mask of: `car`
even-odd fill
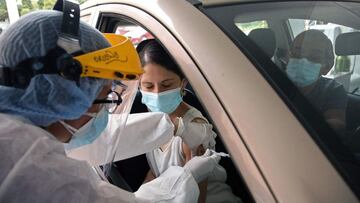
[[[125,34],[129,30],[143,30],[133,35],[138,39],[135,44],[142,40],[143,36],[150,36],[159,41],[179,65],[190,83],[189,87],[194,94],[189,103],[202,109],[214,126],[219,138],[217,150],[228,152],[232,158],[221,162],[228,174],[227,182],[232,188],[233,192],[241,198],[243,202],[359,202],[360,188],[359,148],[360,144],[360,96],[349,78],[341,79],[341,74],[332,74],[331,78],[343,86],[348,98],[346,113],[346,132],[342,135],[332,127],[287,76],[285,71],[287,66],[290,46],[295,37],[304,30],[327,28],[327,33],[331,33],[335,54],[350,57],[348,75],[358,74],[360,68],[355,55],[359,55],[360,1],[283,1],[261,0],[180,0],[175,1],[161,0],[90,0],[81,5],[81,19],[103,32]],[[140,167],[139,160],[134,159],[127,162],[119,163],[118,167],[125,180],[130,183],[131,190],[136,190],[137,185],[132,183],[142,181],[137,172]],[[341,33],[334,34],[341,26]],[[134,176],[139,180],[130,180]],[[253,35],[253,30],[259,33]]]

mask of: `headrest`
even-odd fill
[[[274,54],[276,47],[276,40],[274,32],[269,28],[259,28],[253,30],[249,33],[248,37],[252,39],[270,58],[274,56]]]
[[[336,55],[343,55],[341,56],[348,55],[360,55],[360,32],[351,32],[349,33],[344,33],[337,36],[335,43],[335,51]]]

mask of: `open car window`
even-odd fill
[[[171,41],[167,42],[160,42],[154,34],[144,26],[124,16],[104,13],[102,13],[102,20],[99,24],[99,28],[101,32],[109,33],[110,32],[126,36],[130,38],[134,46],[137,47],[141,41],[149,39],[157,39],[166,51],[168,46],[172,43]],[[139,156],[116,162],[114,166],[111,183],[129,191],[136,191],[143,183],[150,168],[149,167],[145,154]],[[235,166],[231,158],[225,158],[220,161],[220,165],[225,169],[227,178],[225,183],[228,191],[231,191],[234,195],[247,202],[252,202],[254,201],[244,181]],[[184,91],[183,101],[200,111],[205,118],[211,122],[211,118],[206,111],[196,93],[189,82]],[[139,91],[135,98],[131,111],[131,113],[139,113],[148,112],[147,107],[143,104],[141,95]],[[227,149],[221,139],[221,136],[214,125],[213,130],[217,133],[215,151],[223,152],[227,152]],[[212,195],[216,198],[223,198],[224,190],[218,188]],[[116,172],[118,171],[122,178],[118,178]],[[176,58],[169,53],[169,54],[176,62]]]

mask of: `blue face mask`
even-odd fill
[[[92,117],[92,119],[90,120],[84,125],[81,128],[77,129],[62,121],[59,122],[72,134],[72,138],[69,142],[64,144],[66,150],[69,150],[74,149],[80,147],[84,145],[90,144],[100,136],[100,135],[105,129],[108,123],[108,113],[105,108],[103,108],[97,113],[87,113],[85,114]]]
[[[149,110],[153,112],[158,112],[171,113],[176,110],[176,109],[182,101],[182,97],[180,92],[182,88],[178,88],[170,90],[159,93],[153,93],[149,92],[141,91],[142,95],[142,103],[146,105]]]
[[[292,58],[290,58],[287,67],[286,72],[289,78],[296,86],[301,87],[305,87],[312,84],[313,83],[318,79],[321,67],[321,63],[315,63],[311,62],[304,58],[300,59]]]

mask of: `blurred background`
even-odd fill
[[[45,9],[52,9],[56,1],[57,0],[0,0],[0,33],[4,30],[5,30],[7,26],[15,21],[20,17],[30,12],[31,11]],[[79,0],[80,4],[86,1],[87,0]]]

